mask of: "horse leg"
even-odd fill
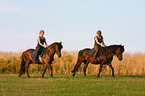
[[[103,63],[100,64],[99,72],[97,76],[99,78],[103,65]]]
[[[49,67],[51,71],[51,75],[49,76],[53,77],[52,69],[51,64],[49,64],[47,63],[44,70],[42,77],[44,78],[44,76],[48,67]]]
[[[28,68],[29,68],[30,61],[27,61],[25,65],[25,68],[28,78],[30,78],[30,76],[28,72]]]
[[[75,76],[75,74],[82,62],[77,62],[77,63],[74,68],[73,71],[70,71],[74,74],[72,75]]]
[[[49,65],[50,64],[46,64],[44,70],[42,77],[44,78],[44,75]]]
[[[49,66],[49,67],[51,71],[51,75],[50,73],[51,79],[53,76],[52,67],[50,63]]]
[[[86,68],[87,68],[89,63],[87,63],[89,62],[85,63],[83,70],[84,72],[84,76],[86,76]]]
[[[22,72],[20,72],[18,77],[20,77],[22,74]]]
[[[106,64],[112,69],[112,77],[116,77],[114,75],[114,69],[111,64],[111,63]]]

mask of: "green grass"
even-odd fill
[[[77,77],[73,77],[70,75],[58,74],[54,74],[54,78],[50,78],[50,75],[49,77],[47,73],[45,76],[45,78],[41,78],[41,74],[35,74],[31,75],[31,78],[27,78],[26,75],[21,75],[23,76],[19,78],[18,79],[17,74],[0,74],[0,96],[46,96],[44,95],[51,96],[145,96],[145,77],[143,76],[116,76],[115,78],[111,78],[111,76],[105,76],[103,75],[99,78],[98,78],[94,75],[89,75],[86,77],[85,77],[81,74],[75,76]]]

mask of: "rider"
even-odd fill
[[[40,30],[40,34],[39,34],[40,36],[38,37],[37,41],[38,41],[37,47],[36,47],[36,53],[34,58],[34,63],[38,63],[38,60],[37,60],[39,56],[42,52],[44,48],[46,48],[49,45],[47,44],[45,37],[43,37],[44,36],[44,31],[43,30]],[[45,45],[44,45],[45,42]],[[46,45],[46,46],[45,46]]]
[[[94,37],[96,38],[93,39],[95,39],[94,48],[96,52],[94,53],[93,60],[96,61],[97,61],[96,57],[97,57],[100,50],[101,46],[105,47],[105,43],[104,42],[103,37],[100,30],[99,30],[95,33],[98,35]]]

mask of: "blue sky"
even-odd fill
[[[48,44],[58,41],[63,41],[64,50],[71,51],[76,51],[80,50],[84,48],[92,48],[94,44],[94,38],[97,30],[102,30],[103,34],[106,45],[121,44],[125,45],[126,52],[132,52],[130,53],[140,52],[145,53],[145,7],[145,0],[21,0],[0,0],[0,34],[1,32],[0,39],[0,51],[8,52],[11,51],[16,52],[25,50],[31,48],[35,48],[37,44],[37,39],[40,30],[45,30],[45,36],[47,40]]]

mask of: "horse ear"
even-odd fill
[[[126,45],[121,44],[120,45],[124,47]]]
[[[62,44],[62,41],[59,43]]]

